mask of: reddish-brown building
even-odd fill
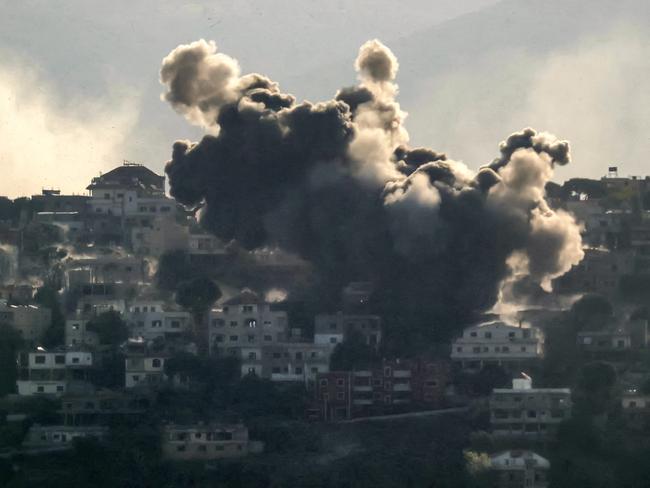
[[[385,361],[373,368],[354,371],[338,371],[318,374],[314,387],[314,399],[309,412],[309,418],[323,420],[340,420],[358,417],[396,413],[414,410],[423,410],[443,407],[445,398],[445,390],[449,382],[450,374],[450,363],[419,360],[413,361]]]

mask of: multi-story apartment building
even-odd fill
[[[636,389],[632,389],[623,393],[621,400],[622,413],[623,417],[626,421],[628,426],[634,429],[646,429],[650,424],[650,395],[644,394]]]
[[[147,341],[152,341],[158,338],[171,339],[178,338],[184,333],[191,329],[191,316],[189,312],[174,309],[161,301],[139,301],[132,302],[125,314],[125,319],[129,328],[132,337],[141,337]]]
[[[132,228],[131,233],[131,245],[135,255],[159,256],[167,252],[177,250],[187,250],[189,243],[189,227],[180,223],[175,219],[158,216],[152,220],[150,226],[140,226]]]
[[[621,329],[614,329],[612,330],[584,331],[577,333],[577,344],[581,351],[595,354],[600,353],[611,353],[628,351],[632,346],[632,339],[630,333]]]
[[[448,363],[419,360],[420,361],[385,361],[377,367],[358,371],[336,371],[318,375],[315,383],[314,398],[309,414],[311,418],[325,420],[339,420],[362,416],[369,416],[416,409],[427,409],[438,408],[444,405],[446,389],[450,380],[450,368]]]
[[[287,341],[288,319],[286,312],[274,310],[273,305],[263,300],[250,290],[246,289],[236,296],[224,302],[221,309],[211,311],[209,315],[209,341],[211,353],[237,355],[242,347],[248,347],[270,345]]]
[[[532,381],[529,377],[520,379],[514,379],[512,389],[502,388],[494,389],[490,398],[490,416],[493,435],[536,438],[542,438],[553,434],[559,423],[570,418],[572,405],[571,398],[571,390],[567,388],[532,388]]]
[[[283,342],[249,347],[244,346],[237,350],[241,361],[241,370],[242,376],[252,374],[275,381],[283,381],[310,382],[314,380],[318,374],[329,371],[329,360],[331,353],[331,347],[303,342]]]
[[[0,324],[5,324],[10,326],[17,331],[26,343],[33,346],[39,343],[45,331],[51,325],[51,310],[44,307],[33,305],[9,305],[5,302],[0,302]]]
[[[87,327],[89,320],[85,317],[81,315],[75,315],[66,319],[65,332],[65,345],[68,347],[77,347],[82,346],[95,347],[99,345],[99,338],[96,332],[90,331]]]
[[[168,347],[164,345],[150,344],[140,338],[138,339],[129,339],[126,344],[125,349],[125,388],[140,388],[144,389],[151,388],[155,388],[165,382],[167,378],[164,372],[164,368],[165,362],[172,354]]]
[[[520,450],[511,450],[497,453],[490,456],[490,469],[495,471],[497,479],[495,484],[500,488],[546,488],[549,486],[548,479],[548,472],[550,468],[550,463],[547,459],[532,451]]]
[[[135,391],[122,392],[109,390],[99,390],[82,394],[66,394],[61,397],[61,409],[57,412],[61,415],[64,425],[109,425],[112,420],[128,418],[137,419],[144,415],[154,402],[151,394]]]
[[[315,323],[314,342],[317,344],[327,345],[333,348],[339,343],[343,342],[352,331],[359,333],[367,345],[377,348],[382,338],[381,319],[378,315],[364,314],[350,314],[339,312],[335,314],[320,314],[315,317]]]
[[[18,377],[17,384],[18,394],[23,396],[42,395],[54,395],[59,396],[67,392],[72,383],[86,383],[90,381],[93,368],[93,354],[88,351],[76,349],[63,349],[49,351],[39,348],[39,350],[20,353],[18,357]]]
[[[463,334],[452,343],[451,358],[465,369],[479,369],[488,364],[497,364],[505,367],[520,368],[543,357],[544,349],[544,337],[542,331],[536,327],[512,326],[499,321],[495,321],[469,327],[463,330]]]
[[[22,444],[26,448],[72,448],[73,439],[91,437],[102,439],[107,435],[108,431],[107,427],[97,426],[52,425],[45,426],[36,424],[31,426]]]
[[[173,460],[208,460],[241,457],[253,452],[261,452],[263,445],[259,442],[250,441],[247,427],[241,424],[200,424],[190,425],[177,425],[171,424],[163,427],[162,440],[162,453],[165,458]]]

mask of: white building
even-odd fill
[[[190,313],[185,311],[169,309],[163,301],[139,301],[132,302],[125,315],[125,319],[129,328],[132,337],[142,337],[147,341],[151,341],[160,338],[168,339],[178,337],[183,333],[190,330],[192,321]]]
[[[17,384],[18,394],[23,396],[44,395],[54,395],[59,396],[65,393],[72,382],[88,382],[93,366],[93,355],[90,351],[78,350],[68,350],[64,349],[51,351],[39,350],[19,354],[18,362],[19,370]]]
[[[571,390],[567,388],[532,388],[532,381],[529,377],[520,379],[513,379],[513,385],[511,389],[505,388],[494,389],[490,398],[490,417],[492,430],[495,435],[534,438],[543,438],[553,434],[558,425],[571,416],[572,403],[571,398]]]
[[[512,363],[516,366],[529,361],[534,361],[542,358],[544,353],[544,337],[542,332],[538,327],[519,326],[512,326],[498,321],[467,327],[460,337],[452,343],[451,359],[458,362],[465,368],[477,369],[489,364],[508,365]]]
[[[507,488],[548,488],[548,472],[550,468],[550,462],[545,458],[531,451],[523,450],[511,450],[497,453],[490,456],[490,468],[497,472],[497,486]]]
[[[212,310],[209,315],[209,344],[211,353],[228,354],[237,354],[237,350],[246,347],[269,345],[285,341],[288,333],[288,318],[286,312],[273,310],[271,303],[266,302],[250,290],[246,289],[238,295],[226,301],[220,309]]]

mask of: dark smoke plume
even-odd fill
[[[356,63],[360,84],[339,90],[334,99],[323,103],[296,102],[293,96],[281,93],[277,84],[258,74],[241,76],[236,60],[217,52],[215,44],[203,40],[176,48],[164,59],[160,77],[167,89],[163,97],[192,122],[209,128],[214,135],[206,135],[200,143],[176,142],[167,168],[172,196],[187,206],[203,205],[202,224],[224,240],[235,240],[248,249],[275,244],[310,261],[320,273],[323,297],[338,295],[340,287],[353,280],[371,280],[375,286],[375,307],[389,319],[438,338],[446,337],[475,313],[489,309],[497,301],[502,283],[524,275],[545,287],[582,258],[580,230],[571,215],[548,208],[543,187],[552,178],[554,165],[569,163],[568,143],[530,129],[511,135],[500,147],[500,156],[475,174],[463,164],[427,148],[410,149],[403,122],[406,116],[395,99],[398,89],[394,81],[399,64],[390,50],[377,40],[362,45]]]

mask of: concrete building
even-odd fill
[[[619,328],[610,330],[589,331],[577,332],[577,344],[581,351],[594,354],[605,353],[622,353],[631,349],[632,345],[632,341],[631,334],[624,330]]]
[[[17,284],[11,283],[9,284],[0,284],[0,301],[3,301],[11,303],[27,304],[32,302],[36,290],[35,287],[29,284]]]
[[[164,383],[168,379],[164,373],[164,366],[165,362],[171,355],[170,351],[163,345],[157,346],[148,343],[141,339],[129,339],[126,345],[125,356],[125,388],[154,389]]]
[[[542,456],[531,451],[521,450],[510,450],[497,453],[490,456],[490,468],[496,472],[497,476],[497,488],[546,488],[549,486],[548,479],[548,474],[550,467],[550,462]]]
[[[584,250],[585,254],[584,258],[579,264],[572,267],[570,271],[556,281],[558,291],[565,293],[577,293],[581,292],[596,293],[609,296],[617,292],[621,276],[633,273],[635,268],[635,254],[629,250],[610,250],[602,248],[588,248]]]
[[[0,301],[0,324],[7,324],[17,331],[26,342],[31,345],[35,345],[39,343],[45,331],[51,324],[51,310],[47,308],[34,305],[9,305]]]
[[[26,448],[42,448],[71,447],[74,439],[92,437],[99,439],[103,438],[107,435],[108,431],[107,427],[97,426],[82,426],[60,425],[45,426],[36,424],[31,426],[22,444]]]
[[[196,266],[217,266],[223,263],[228,258],[228,253],[223,242],[212,234],[191,232],[188,236],[188,258],[191,265]]]
[[[360,334],[366,344],[377,349],[381,341],[382,335],[382,326],[380,316],[369,314],[351,314],[339,312],[336,314],[320,314],[315,317],[315,322],[314,343],[322,345],[327,345],[333,348],[338,344],[344,341],[352,331]]]
[[[171,424],[163,427],[162,440],[162,453],[165,458],[178,461],[185,460],[209,460],[242,457],[250,453],[263,451],[262,443],[249,441],[248,429],[243,424],[209,424],[177,425]]]
[[[465,369],[479,369],[488,364],[497,364],[505,367],[518,368],[523,367],[542,358],[544,353],[544,335],[538,327],[518,326],[512,326],[499,321],[494,321],[466,328],[460,337],[455,340],[452,345],[451,358]]]
[[[87,329],[88,319],[80,315],[76,315],[66,319],[65,332],[65,345],[68,347],[72,347],[87,346],[91,348],[95,347],[99,345],[99,339],[98,334]]]
[[[290,381],[307,383],[315,380],[317,375],[329,371],[329,360],[331,353],[331,347],[303,342],[282,342],[284,343],[263,344],[255,346],[243,346],[237,349],[237,353],[241,359],[241,370],[242,376],[252,374],[275,381]]]
[[[131,303],[125,315],[125,319],[129,328],[132,337],[140,337],[147,341],[152,341],[158,338],[169,339],[179,338],[183,333],[187,332],[191,329],[192,319],[189,312],[178,310],[165,304],[165,302],[159,301],[146,301],[138,300]]]
[[[17,384],[18,394],[22,396],[45,395],[61,396],[67,391],[73,383],[86,383],[90,382],[94,364],[92,352],[78,349],[61,349],[49,351],[39,348],[39,350],[20,353],[18,357],[18,377]]]
[[[183,225],[176,220],[168,217],[156,217],[151,222],[151,226],[142,226],[134,227],[131,231],[131,244],[134,254],[139,255],[154,256],[158,257],[167,252],[178,250],[187,250],[189,245],[189,229],[187,225]]]
[[[570,418],[572,405],[571,398],[571,390],[567,388],[532,388],[532,381],[529,377],[520,379],[514,379],[512,389],[494,389],[490,398],[490,418],[493,434],[497,436],[506,436],[532,438],[542,438],[553,435],[559,423]]]
[[[642,393],[634,388],[623,393],[621,400],[622,414],[629,428],[639,430],[643,430],[650,426],[650,395]]]
[[[146,414],[148,408],[152,407],[153,399],[151,395],[134,391],[122,392],[107,390],[100,390],[83,394],[67,394],[61,397],[61,407],[58,412],[62,417],[64,425],[109,425],[113,420],[127,418],[136,419]]]
[[[238,295],[224,302],[221,309],[212,310],[209,315],[209,338],[210,352],[214,354],[238,355],[238,350],[244,347],[248,347],[273,344],[286,341],[288,332],[288,317],[286,312],[274,310],[273,305],[265,301],[252,291],[245,289]]]
[[[445,393],[451,377],[449,363],[418,360],[420,361],[385,361],[373,368],[355,371],[336,371],[317,375],[314,391],[314,399],[308,414],[313,419],[326,420],[338,420],[408,411],[441,408],[445,403]]]

